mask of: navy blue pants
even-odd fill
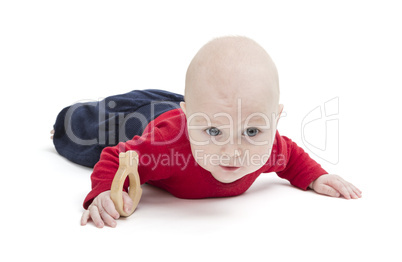
[[[117,144],[131,139],[136,135],[141,135],[148,123],[163,113],[173,109],[179,108],[179,103],[185,99],[181,95],[161,90],[150,89],[148,90],[135,90],[128,93],[108,97],[101,101],[80,103],[64,108],[58,115],[54,127],[55,131],[53,141],[56,149],[59,154],[78,164],[89,167],[93,167],[99,160],[101,152],[106,146],[113,146]]]

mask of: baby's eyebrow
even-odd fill
[[[248,123],[254,123],[261,124],[265,124],[267,123],[267,119],[261,118],[263,117],[259,117],[257,118],[252,118],[248,120]],[[242,121],[243,123],[247,121],[245,120]],[[269,120],[268,121],[269,123]]]
[[[241,124],[246,125],[247,123],[247,127],[257,126],[260,127],[265,127],[270,128],[271,124],[270,125],[270,120],[265,114],[261,114],[259,113],[254,116],[252,116],[243,120]]]
[[[207,119],[206,119],[203,117],[196,117],[198,118],[194,118],[193,117],[192,122],[198,123],[201,123],[208,122]]]
[[[242,119],[240,122],[240,123],[243,127],[247,122],[247,127],[256,126],[269,126],[270,121],[269,120],[262,117],[254,117],[247,120],[247,118]],[[231,121],[232,123],[227,122],[223,122],[219,120],[215,119],[211,119],[211,125],[219,127],[220,126],[225,126],[231,124],[235,125],[237,123],[237,119],[235,118]]]
[[[222,115],[213,117],[209,117],[205,115],[200,116],[198,116],[194,117],[190,120],[192,124],[206,124],[214,126],[222,126],[230,124],[234,124],[233,125],[238,123],[237,118],[238,117],[233,117],[229,120],[227,115]],[[240,123],[244,126],[247,122],[247,126],[258,125],[260,126],[269,125],[269,118],[264,115],[264,117],[260,114],[254,115],[252,114],[248,116],[241,119]]]

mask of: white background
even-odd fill
[[[401,261],[402,212],[400,186],[402,182],[400,167],[401,127],[400,90],[402,86],[402,19],[399,1],[170,1],[2,1],[0,5],[0,56],[2,177],[0,195],[1,207],[0,260],[17,261],[32,259],[67,261],[213,261],[344,261],[363,260]],[[192,200],[178,199],[158,189],[145,185],[143,197],[137,210],[130,218],[119,220],[117,228],[96,229],[92,223],[82,228],[79,224],[83,199],[89,191],[91,169],[81,167],[62,158],[55,151],[48,134],[59,111],[66,106],[83,99],[95,100],[134,89],[158,88],[183,93],[185,70],[197,50],[211,38],[223,35],[245,35],[257,41],[270,53],[279,70],[282,101],[286,115],[279,123],[279,133],[290,137],[301,146],[329,172],[337,174],[352,182],[363,191],[363,198],[358,200],[334,199],[294,188],[274,174],[263,174],[246,193],[238,197],[218,199]],[[340,147],[331,153],[340,158],[333,165],[308,149],[301,136],[303,118],[317,107],[334,98],[338,98],[338,115],[332,116],[339,124],[338,134]],[[325,119],[305,130],[313,143],[325,142]]]

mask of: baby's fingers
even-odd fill
[[[102,206],[102,207],[109,215],[115,219],[118,219],[120,216],[116,209],[114,204],[110,197],[106,197],[108,198],[102,198],[101,202]]]
[[[352,184],[346,181],[337,175],[332,175],[328,174],[320,177],[314,182],[312,184],[312,188],[318,193],[319,193],[331,196],[336,197],[342,196],[347,199],[356,199],[361,197],[361,191]]]
[[[337,184],[339,184],[339,190],[343,196],[347,199],[357,199],[361,197],[361,191],[352,184],[342,179],[340,179]]]
[[[349,194],[349,190],[346,186],[344,182],[346,181],[335,179],[337,180],[332,180],[328,181],[328,185],[335,189],[338,192],[345,198],[347,199],[351,199],[350,192]]]
[[[98,217],[99,216],[101,221],[98,222],[97,218],[95,219],[92,215],[92,212],[91,215],[92,219],[93,219],[95,224],[97,227],[101,227],[105,224],[111,227],[115,227],[116,226],[116,222],[112,215],[118,217],[119,215],[116,210],[110,197],[103,197],[99,199],[98,204],[94,210],[94,214]],[[91,211],[92,209],[90,209],[90,213]]]
[[[110,216],[107,212],[103,211],[104,212],[100,212],[100,214],[105,224],[111,227],[116,227],[116,222],[114,218]]]
[[[330,186],[323,184],[319,186],[319,187],[316,191],[319,193],[333,197],[339,197],[340,195],[340,193],[336,190]]]
[[[89,211],[87,210],[85,210],[81,218],[81,225],[84,226],[86,225],[89,219]]]
[[[96,226],[96,227],[101,228],[104,226],[104,223],[102,219],[97,206],[93,205],[92,204],[89,208],[89,214],[91,218]]]
[[[337,190],[340,192],[343,197],[347,199],[351,199],[352,198],[351,196],[351,192],[350,188],[346,185],[343,183],[341,182],[336,184],[339,186],[337,186]]]
[[[352,192],[351,194],[352,198],[357,199],[362,197],[362,192],[352,184],[349,185]]]
[[[123,192],[123,206],[124,210],[126,213],[130,213],[131,209],[132,211],[133,205],[134,204],[132,200],[126,192]]]

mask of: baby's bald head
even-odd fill
[[[202,47],[192,60],[187,70],[185,86],[185,98],[187,111],[194,105],[210,97],[218,98],[227,103],[234,102],[236,98],[246,99],[252,97],[254,101],[257,98],[264,98],[266,102],[277,107],[279,100],[279,87],[277,70],[272,60],[266,51],[254,41],[245,37],[221,37],[213,40]]]

